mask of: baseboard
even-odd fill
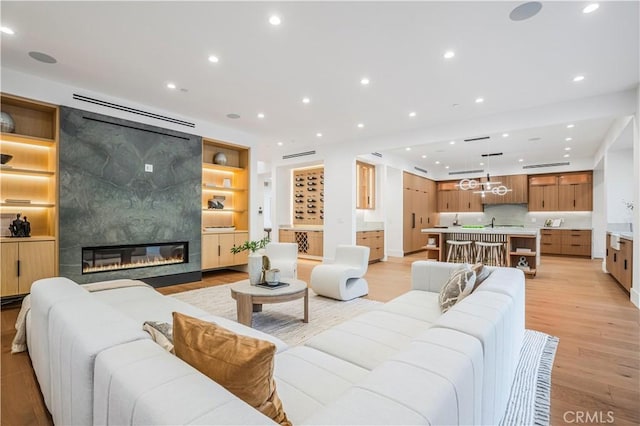
[[[630,299],[633,304],[640,309],[640,294],[636,288],[634,287],[632,287],[630,293]]]
[[[387,252],[387,256],[392,257],[404,257],[404,252],[401,250],[389,250],[388,248]]]

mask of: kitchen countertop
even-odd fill
[[[282,225],[277,229],[282,230],[303,231],[323,231],[323,226],[321,225],[294,226],[290,225]]]
[[[541,230],[587,230],[591,231],[594,229],[590,227],[542,227]]]
[[[631,232],[621,232],[607,231],[607,234],[619,234],[621,239],[622,238],[628,240],[633,241],[633,233]]]
[[[539,235],[539,228],[529,228],[511,227],[477,228],[447,227],[449,228],[427,228],[421,229],[421,233],[456,233],[479,234],[494,234],[517,235]]]

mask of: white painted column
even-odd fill
[[[341,244],[355,244],[356,222],[355,208],[356,204],[356,181],[355,156],[346,153],[342,155],[330,155],[325,158],[324,167],[324,241],[324,260],[332,260],[334,256],[336,247]]]

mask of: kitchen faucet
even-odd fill
[[[494,218],[496,217],[492,217],[491,222],[491,227],[494,228],[494,223],[496,219]]]

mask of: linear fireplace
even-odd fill
[[[175,264],[188,263],[188,242],[172,242],[168,243],[159,243],[90,247],[82,247],[82,274],[88,274],[128,269],[142,268]]]

